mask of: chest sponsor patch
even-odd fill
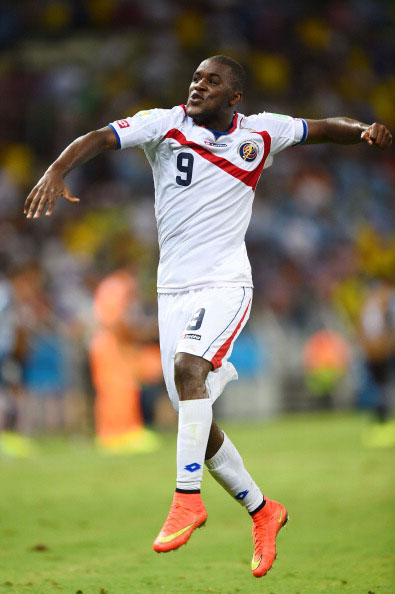
[[[259,150],[257,145],[253,142],[252,141],[248,141],[241,144],[238,149],[240,157],[245,161],[249,162],[253,161],[257,158]]]
[[[218,147],[227,147],[227,144],[222,143],[216,143],[209,141],[204,141],[204,145],[205,144],[209,146]]]

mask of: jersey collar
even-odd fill
[[[217,141],[219,137],[223,135],[228,135],[230,134],[237,128],[238,115],[235,111],[231,125],[228,130],[224,132],[220,131],[212,130],[214,129],[206,128],[211,132],[212,132],[215,137]],[[202,126],[200,127],[204,127],[206,126]]]
[[[238,119],[238,115],[240,115],[236,112],[235,111],[232,121],[231,125],[227,131],[217,131],[209,128],[203,125],[200,125],[193,120],[196,125],[200,127],[205,128],[213,134],[217,141],[219,137],[223,135],[228,135],[232,133],[237,127]],[[183,103],[181,106],[186,114],[187,116],[186,107]]]

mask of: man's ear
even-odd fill
[[[241,101],[243,96],[241,92],[235,92],[230,100],[230,105],[235,105]]]

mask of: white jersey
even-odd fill
[[[248,116],[235,113],[231,129],[221,135],[195,123],[186,113],[185,105],[168,109],[152,109],[110,124],[117,137],[118,148],[137,146],[144,150],[153,170],[155,190],[155,213],[157,222],[160,253],[158,272],[158,293],[172,293],[208,287],[252,287],[251,271],[244,240],[250,219],[255,189],[263,169],[273,155],[290,146],[304,141],[307,135],[306,121],[287,116],[265,113]]]

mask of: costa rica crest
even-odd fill
[[[253,142],[251,141],[250,141],[242,143],[239,147],[239,154],[241,158],[245,161],[250,162],[255,160],[258,155],[259,150],[257,145]]]

